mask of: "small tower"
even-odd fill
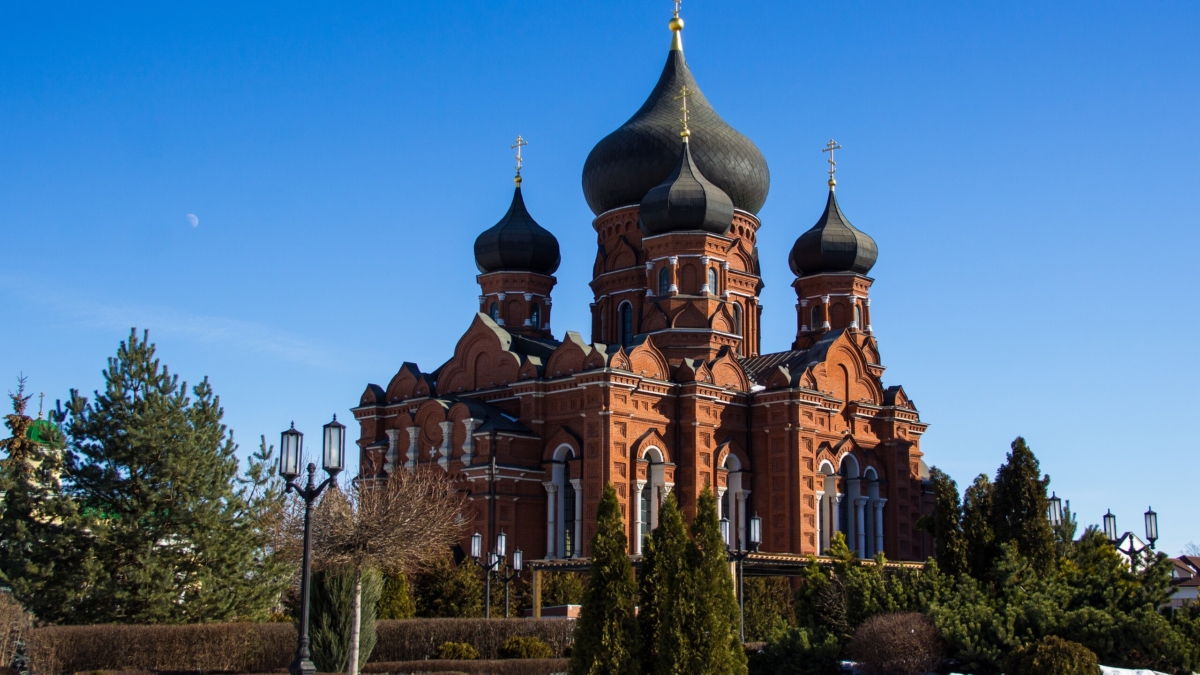
[[[560,263],[559,243],[552,233],[541,227],[528,212],[521,191],[521,147],[527,144],[519,135],[513,148],[517,150],[517,168],[514,195],[509,210],[496,225],[480,234],[474,245],[476,263],[480,273],[477,277],[481,287],[480,311],[510,332],[532,336],[550,338],[551,291],[557,281],[553,275]]]
[[[842,147],[832,139],[823,151],[830,153],[829,192],[825,209],[815,225],[796,240],[789,257],[789,265],[797,278],[792,284],[797,294],[798,333],[792,348],[801,349],[812,344],[817,337],[831,330],[845,329],[870,335],[871,331],[869,289],[874,280],[866,276],[877,260],[878,250],[874,240],[851,224],[842,212],[835,196],[836,181],[834,177],[836,167],[832,152]]]

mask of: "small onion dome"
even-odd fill
[[[840,209],[833,190],[831,188],[825,210],[816,224],[797,239],[789,255],[789,265],[794,274],[799,277],[828,272],[851,272],[865,275],[875,264],[878,254],[877,245],[871,237],[854,227],[846,218]]]
[[[680,103],[675,99],[685,85],[692,93],[688,100],[689,126],[693,135],[694,162],[709,180],[727,194],[736,208],[756,214],[766,201],[770,180],[766,160],[755,144],[724,121],[711,106],[699,89],[679,47],[675,45],[671,50],[658,82],[641,108],[623,125],[600,141],[591,151],[585,163],[582,180],[586,201],[595,214],[641,202],[644,196],[670,174],[677,161]]]
[[[477,266],[481,273],[504,271],[516,271],[550,275],[556,271],[560,263],[559,243],[552,233],[540,226],[528,212],[524,203],[519,184],[515,190],[511,206],[503,218],[494,226],[480,234],[475,243],[474,249]]]
[[[670,176],[662,183],[650,190],[641,201],[640,212],[642,231],[649,236],[678,231],[701,231],[721,235],[726,234],[731,225],[735,209],[727,194],[707,179],[695,165],[687,138],[685,138],[674,169]]]

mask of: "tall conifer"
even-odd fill
[[[968,571],[966,546],[962,528],[962,510],[957,485],[948,475],[935,466],[929,471],[935,499],[933,531],[936,549],[936,557],[940,569],[955,577]]]
[[[580,617],[576,624],[569,669],[570,675],[632,675],[637,672],[637,625],[634,609],[635,586],[630,562],[626,553],[626,534],[615,489],[611,484],[606,484],[597,512],[597,531],[591,543],[591,563],[588,582]]]
[[[694,606],[686,618],[685,629],[690,648],[685,652],[691,662],[685,664],[686,672],[707,675],[744,675],[747,671],[747,660],[738,635],[738,609],[726,546],[720,531],[715,498],[711,490],[705,486],[697,502],[697,514],[692,524],[692,539],[688,547],[687,559],[689,564],[685,594]]]
[[[1044,574],[1053,567],[1055,556],[1054,533],[1047,517],[1048,505],[1047,489],[1050,479],[1041,475],[1039,462],[1021,436],[1013,441],[1005,463],[999,468],[994,485],[994,501],[992,511],[992,525],[997,543],[1015,542],[1020,553],[1027,558],[1036,570]]]
[[[191,390],[161,364],[147,336],[132,331],[104,372],[105,388],[90,402],[73,391],[68,407],[69,462],[77,496],[89,515],[98,573],[76,619],[89,622],[172,623],[262,619],[277,601],[288,572],[270,551],[270,529],[276,524],[281,502],[278,480],[270,476],[271,451],[264,444],[245,477],[239,475],[236,443],[222,420],[223,410],[206,378]]]
[[[12,589],[13,596],[42,622],[57,623],[71,621],[91,570],[85,533],[80,523],[75,503],[64,494],[61,483],[64,468],[60,433],[56,426],[44,420],[35,421],[25,413],[29,397],[24,394],[24,379],[20,379],[17,393],[10,394],[13,412],[4,419],[11,435],[0,443],[4,456],[0,464],[0,558],[0,582]]]
[[[999,553],[992,527],[993,485],[985,474],[980,474],[964,493],[962,526],[969,570],[973,577],[982,581],[987,579]]]
[[[669,494],[658,510],[658,524],[645,544],[643,563],[639,576],[639,606],[638,610],[640,663],[643,675],[688,675],[687,659],[682,656],[690,646],[682,629],[691,611],[691,598],[684,593],[687,574],[687,559],[688,537],[683,518],[674,494]]]

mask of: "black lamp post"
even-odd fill
[[[503,531],[497,535],[495,544],[497,549],[488,552],[488,563],[482,562],[482,535],[476,531],[471,538],[471,558],[473,562],[485,571],[485,618],[490,618],[492,573],[499,567],[503,558],[498,552],[506,549],[506,535]]]
[[[745,643],[744,610],[744,585],[743,562],[751,553],[757,552],[761,542],[761,518],[756,515],[750,520],[749,549],[740,548],[742,542],[738,541],[738,547],[734,549],[734,543],[731,537],[730,522],[727,518],[723,517],[720,522],[721,533],[728,550],[728,559],[736,562],[737,587],[740,621],[739,633],[741,642]]]
[[[1145,534],[1148,545],[1137,546],[1131,532],[1126,532],[1121,537],[1117,537],[1116,517],[1109,510],[1103,518],[1105,536],[1119,551],[1126,554],[1130,559],[1131,570],[1136,571],[1137,558],[1147,551],[1155,549],[1155,543],[1158,538],[1157,515],[1150,507],[1144,515]],[[1122,540],[1127,540],[1127,548],[1121,548],[1118,544]]]
[[[280,476],[287,481],[286,491],[294,491],[305,501],[305,508],[301,592],[301,611],[297,647],[294,661],[289,667],[290,675],[312,675],[317,671],[311,659],[309,635],[311,556],[311,517],[314,502],[344,468],[345,454],[345,426],[337,422],[335,414],[332,422],[323,426],[323,467],[329,476],[318,485],[315,480],[316,466],[310,462],[307,466],[308,481],[306,487],[301,487],[294,481],[299,477],[302,454],[303,434],[292,426],[281,434],[281,451],[278,470]]]
[[[520,575],[523,567],[523,553],[518,547],[513,553],[513,562],[511,567],[511,571],[497,572],[497,575],[504,584],[505,604],[505,618],[509,618],[510,614],[510,583]],[[507,568],[507,563],[505,559],[505,551],[503,547],[498,544],[497,553],[502,565]]]
[[[1056,497],[1056,493],[1052,493],[1052,497],[1049,499],[1048,516],[1049,521],[1052,527],[1059,527],[1063,521],[1062,499]]]

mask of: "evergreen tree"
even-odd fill
[[[279,481],[270,476],[270,450],[264,446],[252,460],[250,472],[240,477],[237,447],[222,420],[223,410],[206,378],[191,390],[160,363],[146,333],[139,339],[134,330],[104,371],[105,389],[90,402],[73,391],[68,407],[69,467],[77,497],[89,514],[97,573],[75,619],[88,622],[171,623],[265,619],[278,599],[288,571],[270,549],[271,535],[281,509]]]
[[[0,583],[9,587],[15,599],[42,621],[52,623],[70,622],[94,567],[88,553],[86,533],[82,528],[76,504],[64,494],[61,483],[64,468],[61,435],[57,427],[45,420],[34,420],[24,413],[30,397],[24,394],[25,380],[21,378],[16,393],[10,395],[13,411],[5,420],[11,435],[0,443],[4,456],[0,466]]]
[[[448,550],[443,557],[419,570],[414,579],[413,587],[416,615],[422,618],[483,618],[484,585],[474,565],[465,560],[457,566]]]
[[[415,617],[415,603],[410,590],[410,585],[407,574],[401,571],[396,571],[385,575],[378,605],[378,620],[387,620],[406,619]]]
[[[588,582],[580,617],[576,624],[569,668],[570,675],[631,675],[637,672],[637,624],[634,611],[635,586],[630,563],[626,553],[626,533],[615,488],[607,483],[598,507],[597,518],[597,531],[591,543],[591,562]]]
[[[964,494],[962,525],[968,567],[971,575],[978,580],[986,580],[999,553],[992,527],[993,487],[986,475],[980,474]]]
[[[1038,461],[1021,436],[1013,441],[1005,463],[998,470],[993,490],[992,525],[997,543],[1015,542],[1019,553],[1028,559],[1035,569],[1042,573],[1049,571],[1055,562],[1055,536],[1047,517],[1048,505],[1047,488],[1050,479],[1041,475]]]
[[[639,604],[638,611],[640,664],[643,675],[687,675],[685,652],[690,647],[682,629],[691,610],[689,597],[684,595],[687,572],[687,559],[688,537],[682,514],[674,494],[669,494],[659,508],[658,525],[644,544],[643,564],[639,576]]]
[[[1057,526],[1052,526],[1055,539],[1056,555],[1060,559],[1069,555],[1074,545],[1074,541],[1078,526],[1077,520],[1071,509],[1069,499],[1064,504],[1061,521]]]
[[[382,576],[374,569],[361,572],[348,568],[331,567],[317,570],[312,576],[311,617],[311,648],[313,661],[321,673],[346,673],[351,659],[351,643],[354,630],[354,606],[361,585],[361,627],[359,631],[358,650],[364,662],[368,659],[377,641],[376,624],[376,610],[383,586]]]
[[[706,675],[726,675],[745,674],[747,670],[746,656],[739,639],[739,614],[726,545],[721,534],[715,498],[710,488],[705,487],[697,502],[697,513],[692,525],[692,538],[687,550],[688,572],[686,579],[685,593],[693,607],[684,625],[689,647],[685,653],[690,658],[683,663],[687,672]]]
[[[795,624],[795,609],[792,588],[786,577],[750,577],[743,580],[746,638],[748,642],[764,641],[771,635]]]
[[[933,467],[930,472],[935,502],[933,518],[933,535],[935,539],[935,555],[941,570],[953,577],[968,572],[967,559],[967,549],[962,527],[962,511],[957,485],[951,478],[937,467]]]

